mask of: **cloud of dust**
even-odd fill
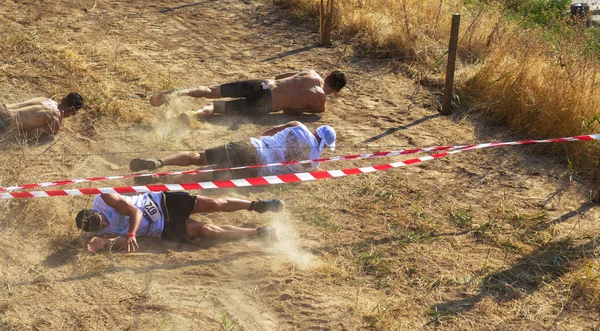
[[[186,98],[177,98],[172,100],[166,105],[161,106],[154,108],[157,121],[154,127],[154,132],[150,132],[147,130],[140,130],[140,135],[157,135],[158,137],[171,138],[178,142],[190,132],[190,125],[177,119],[179,115],[184,112],[198,109],[199,107],[197,103],[194,99]]]
[[[299,269],[306,269],[316,263],[314,256],[310,253],[301,249],[300,246],[300,236],[289,222],[289,218],[277,215],[273,217],[271,224],[276,229],[279,242],[273,245],[273,249],[279,254],[283,255]]]

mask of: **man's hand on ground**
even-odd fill
[[[127,237],[126,251],[129,253],[129,252],[133,252],[137,249],[135,248],[139,248],[135,235],[131,237]]]
[[[108,240],[103,238],[98,237],[94,237],[88,242],[87,247],[88,251],[91,252],[95,253],[99,251],[101,249],[107,244]]]

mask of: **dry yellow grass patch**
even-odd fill
[[[426,72],[438,83],[442,82],[444,51],[448,44],[451,14],[457,12],[461,14],[461,26],[459,36],[459,62],[455,82],[460,100],[456,103],[487,114],[495,122],[505,123],[528,138],[546,138],[595,133],[600,129],[598,113],[600,91],[597,87],[600,62],[590,51],[589,41],[594,39],[589,32],[565,22],[555,22],[559,32],[553,34],[533,28],[525,30],[514,20],[515,15],[495,2],[475,2],[467,5],[460,1],[411,1],[374,1],[351,0],[335,2],[334,33],[357,41],[360,46],[358,54],[365,51],[379,57],[398,57],[403,61],[419,67],[422,75]],[[558,147],[558,151],[574,161],[577,167],[588,168],[597,166],[598,143],[587,143]],[[275,3],[286,3],[299,15],[318,16],[318,0],[280,0]]]

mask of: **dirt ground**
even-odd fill
[[[229,195],[248,199],[278,197],[286,202],[284,213],[259,215],[243,212],[197,216],[197,220],[240,226],[274,224],[282,242],[271,247],[257,242],[174,244],[142,237],[137,253],[105,252],[94,255],[86,253],[73,221],[75,213],[92,202],[89,196],[0,201],[0,329],[11,330],[354,330],[362,329],[407,330],[435,328],[486,330],[542,329],[565,330],[599,329],[598,292],[591,292],[597,278],[596,220],[600,211],[590,200],[592,179],[571,171],[563,158],[550,156],[539,146],[518,146],[475,151],[384,172],[321,181],[234,190],[212,190],[198,193],[214,196]],[[13,1],[4,1],[0,11],[1,36],[27,35],[29,40],[11,39],[14,50],[0,61],[0,99],[4,104],[81,88],[93,114],[65,120],[62,132],[49,144],[27,147],[5,146],[0,154],[0,182],[1,186],[75,178],[126,174],[132,157],[159,157],[181,150],[198,150],[253,136],[274,125],[297,119],[312,128],[327,123],[338,130],[338,149],[325,156],[519,139],[502,126],[490,126],[464,110],[446,118],[437,112],[442,86],[425,87],[404,75],[406,65],[392,61],[363,58],[354,53],[351,41],[336,39],[332,48],[318,48],[315,25],[293,21],[280,10],[258,0],[152,1]],[[185,128],[168,119],[183,111],[202,106],[207,100],[184,99],[153,109],[146,99],[156,89],[217,84],[240,79],[267,77],[311,67],[323,75],[334,69],[346,71],[348,87],[328,99],[327,111],[319,115],[291,116],[276,113],[262,118],[243,119],[223,116]],[[323,163],[320,170],[383,164],[411,157]],[[27,49],[31,42],[54,47],[73,58],[44,57],[45,48]],[[131,185],[131,180],[89,183],[83,187]],[[110,105],[122,113],[120,117],[95,105]],[[134,124],[122,118],[144,117]],[[97,98],[109,94],[113,103]]]

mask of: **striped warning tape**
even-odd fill
[[[526,140],[514,142],[502,142],[479,144],[413,159],[369,167],[301,173],[288,174],[240,179],[180,184],[168,184],[141,186],[129,186],[102,188],[89,188],[66,190],[56,190],[25,192],[13,192],[0,194],[0,199],[43,197],[85,195],[108,193],[143,193],[153,191],[173,191],[198,190],[238,187],[259,186],[288,183],[334,178],[385,170],[396,168],[431,160],[466,151],[492,147],[546,143],[559,143],[573,141],[583,141],[600,140],[600,134],[541,140]]]
[[[133,178],[136,177],[162,176],[186,174],[192,174],[233,170],[266,167],[310,163],[318,163],[334,161],[364,159],[369,158],[386,157],[412,154],[420,152],[424,152],[441,151],[464,148],[469,146],[460,146],[440,146],[425,148],[419,148],[387,152],[379,152],[367,154],[362,154],[315,159],[309,160],[291,161],[276,163],[242,166],[229,168],[207,169],[200,169],[181,171],[138,174],[120,175],[101,177],[93,177],[81,179],[72,179],[50,182],[20,185],[0,188],[0,192],[29,189],[43,187],[59,186],[73,184],[98,181]]]

